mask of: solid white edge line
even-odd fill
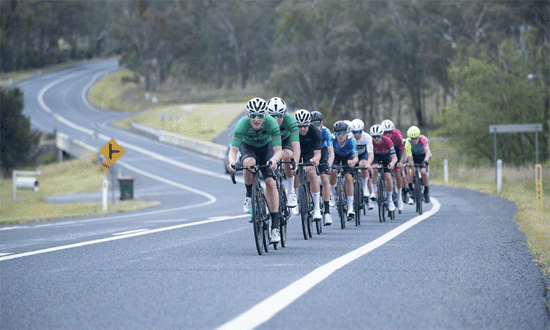
[[[128,231],[116,233],[111,234],[114,236],[126,235],[141,232],[148,231],[148,229],[142,228],[144,229],[139,229]]]
[[[255,328],[267,321],[283,309],[288,306],[316,285],[325,279],[337,270],[348,264],[358,258],[368,253],[390,241],[410,228],[438,212],[440,208],[440,204],[435,198],[431,198],[433,205],[431,210],[410,220],[380,237],[324,265],[319,267],[305,276],[264,300],[239,316],[217,328],[217,330],[230,330],[237,329],[242,330]]]
[[[246,215],[230,216],[222,218],[205,220],[189,223],[154,229],[132,233],[117,236],[113,236],[105,238],[66,245],[21,253],[4,256],[0,257],[0,262],[3,261],[30,256],[63,250],[96,244],[119,240],[139,236],[162,232],[172,230],[188,227],[223,221],[245,217],[249,217],[251,215],[245,214]]]

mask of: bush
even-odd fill
[[[56,162],[56,156],[51,152],[49,152],[45,154],[40,156],[40,161],[41,165],[46,165],[51,164]]]

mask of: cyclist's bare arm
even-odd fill
[[[274,171],[277,167],[277,163],[282,157],[282,147],[280,146],[274,146],[273,149],[274,154],[270,160],[271,162],[271,167]]]
[[[318,166],[321,158],[321,151],[320,149],[318,150],[314,150],[314,155],[312,159],[310,159],[310,161],[314,166]]]
[[[335,156],[334,151],[334,149],[332,145],[327,147],[328,154],[328,158],[327,162],[329,167],[332,167],[334,160]],[[330,170],[329,173],[332,173],[332,170]]]
[[[350,167],[354,167],[358,162],[358,155],[353,155],[352,159],[348,160],[348,164]]]
[[[389,165],[388,163],[388,168],[392,170],[397,162],[397,157],[395,153],[393,154],[391,154],[391,161]]]
[[[299,141],[292,141],[291,144],[293,152],[293,157],[295,164],[298,164],[300,159],[301,152],[300,143]]]
[[[430,145],[428,145],[424,147],[425,153],[425,161],[428,161],[431,157],[431,152],[429,146]]]
[[[228,156],[228,163],[227,170],[231,173],[235,172],[236,171],[232,168],[235,166],[237,159],[239,148],[232,146],[231,145],[230,150]]]
[[[367,161],[367,165],[366,167],[370,169],[371,169],[372,162],[374,161],[374,153],[370,152],[369,151]]]

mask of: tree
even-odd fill
[[[507,39],[499,48],[500,56],[500,62],[494,62],[485,55],[482,59],[470,58],[467,65],[453,64],[449,70],[449,75],[452,82],[458,89],[457,102],[446,106],[434,117],[434,121],[442,126],[440,133],[447,136],[452,136],[459,151],[470,156],[469,160],[477,163],[490,161],[494,158],[492,140],[488,130],[490,124],[537,123],[543,121],[543,114],[541,110],[542,96],[537,87],[529,83],[525,76],[524,72],[530,70],[529,63],[522,60],[521,56],[511,39]],[[533,135],[521,134],[512,138],[502,135],[498,135],[498,151],[504,162],[518,165],[528,162],[532,162],[535,158],[535,143]]]
[[[14,167],[27,161],[32,151],[38,145],[40,133],[31,131],[30,119],[22,114],[23,106],[23,94],[18,87],[10,89],[0,88],[0,165],[5,176],[9,176]]]

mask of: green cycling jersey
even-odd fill
[[[271,141],[273,147],[281,146],[281,134],[278,123],[275,119],[268,115],[265,118],[261,128],[257,131],[253,130],[250,120],[247,116],[240,119],[235,128],[231,145],[233,147],[240,148],[242,142],[255,147],[262,147]]]
[[[290,142],[298,142],[300,141],[299,136],[299,132],[297,122],[293,115],[292,115],[287,112],[286,112],[284,116],[284,120],[281,125],[280,127],[281,133],[281,139],[284,140],[288,138],[290,135]]]

